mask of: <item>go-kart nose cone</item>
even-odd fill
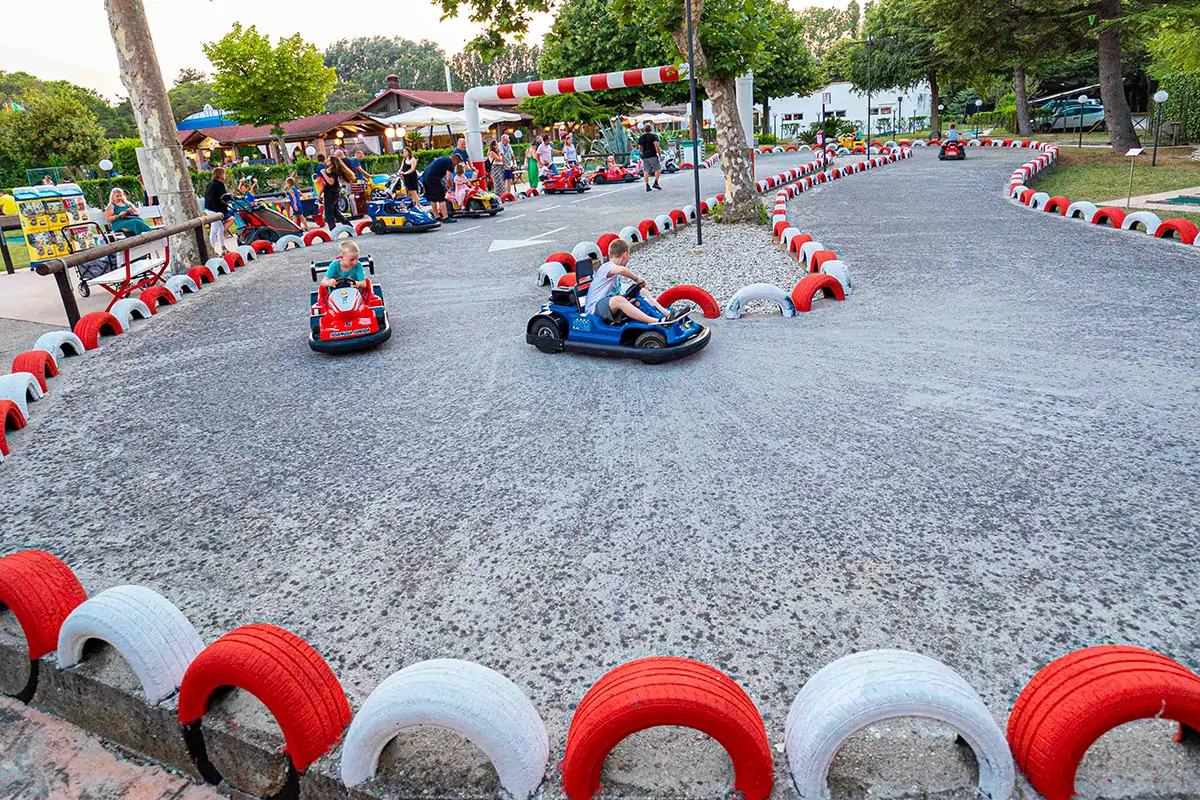
[[[339,288],[331,291],[329,299],[330,305],[338,311],[347,311],[353,309],[358,294],[357,290],[348,288]]]

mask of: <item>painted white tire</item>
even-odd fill
[[[544,723],[533,704],[515,683],[499,673],[476,663],[451,659],[438,659],[417,663],[389,676],[370,694],[354,718],[345,737],[341,760],[342,783],[351,788],[374,776],[379,756],[388,742],[404,729],[416,726],[433,726],[456,732],[477,746],[491,760],[503,789],[516,800],[525,800],[535,793],[544,779],[549,756],[549,743]]]
[[[229,274],[230,272],[227,262],[222,258],[214,257],[207,260],[205,264],[215,277],[222,273]]]
[[[798,148],[797,152],[812,152],[812,147],[807,144],[801,144]]]
[[[852,294],[852,285],[848,266],[840,260],[835,259],[822,264],[820,272],[834,277],[842,286],[844,294],[848,299]]]
[[[1017,200],[1023,192],[1029,188],[1023,184],[1018,184],[1010,188],[1010,199]]]
[[[148,703],[153,705],[161,702],[176,691],[188,666],[205,646],[192,624],[168,599],[150,589],[133,584],[108,589],[90,598],[73,610],[61,626],[58,639],[57,660],[59,668],[73,667],[82,660],[85,643],[92,639],[99,639],[111,645],[127,662],[139,680]]]
[[[560,279],[567,274],[565,266],[558,262],[546,262],[539,268],[537,282],[539,286],[547,285],[554,289]]]
[[[247,245],[242,245],[237,247],[236,252],[241,256],[244,263],[247,264],[252,261],[257,257],[256,251],[251,247]]]
[[[571,254],[576,261],[585,258],[591,259],[598,265],[602,260],[600,249],[598,245],[594,242],[580,242],[572,249]]]
[[[839,747],[852,733],[879,721],[901,717],[924,717],[951,725],[972,748],[979,764],[979,791],[986,800],[1009,800],[1014,788],[1014,764],[1004,735],[977,693],[954,670],[927,656],[900,650],[870,650],[846,656],[822,668],[807,681],[791,706],[785,729],[785,748],[790,772],[800,800],[829,800],[827,777],[830,764]]]
[[[749,302],[758,301],[765,301],[778,304],[784,317],[795,317],[795,307],[788,293],[773,284],[765,283],[755,283],[743,287],[736,292],[727,304],[725,315],[728,319],[739,319],[742,310]]]
[[[793,226],[785,229],[781,232],[780,240],[780,244],[783,250],[788,251],[792,240],[801,233],[800,229]]]
[[[1146,211],[1137,211],[1127,215],[1122,224],[1122,230],[1133,230],[1133,225],[1139,223],[1145,226],[1145,231],[1149,236],[1154,236],[1161,224],[1161,220],[1157,215],[1152,212]]]
[[[1098,210],[1096,205],[1088,201],[1075,201],[1070,204],[1066,211],[1065,216],[1070,219],[1074,219],[1079,218],[1086,222],[1090,223],[1096,212]]]
[[[32,349],[37,350],[43,350],[50,353],[59,362],[65,355],[67,350],[71,350],[73,355],[81,355],[85,354],[85,348],[78,336],[71,331],[52,331],[44,334],[37,339]]]
[[[30,400],[40,400],[44,394],[36,377],[31,372],[16,372],[0,376],[0,400],[6,399],[14,402],[20,409],[22,414],[27,421],[30,417],[28,404]]]
[[[681,210],[689,221],[695,221],[698,216],[697,208],[693,205],[684,205]]]
[[[345,234],[350,238],[352,238],[356,235],[352,226],[343,223],[337,225],[330,230],[331,239],[336,240],[340,235]]]
[[[1031,209],[1038,210],[1042,210],[1050,199],[1050,195],[1045,192],[1036,192],[1030,197],[1028,205]]]
[[[298,236],[289,234],[282,237],[275,243],[275,249],[277,253],[287,249],[289,245],[294,245],[298,248],[304,248],[306,245],[302,238]]]
[[[125,330],[129,329],[135,317],[142,320],[150,319],[152,315],[148,306],[141,299],[127,297],[116,301],[108,311],[120,321]]]
[[[823,244],[814,240],[814,241],[805,242],[801,247],[799,259],[807,266],[813,253],[820,250],[826,249]]]
[[[184,275],[174,275],[166,281],[165,285],[167,289],[173,293],[177,300],[182,299],[182,295],[186,292],[191,293],[199,292],[199,288],[191,277]]]
[[[711,213],[716,207],[719,203],[715,196],[706,198],[704,202]]]
[[[659,228],[660,236],[675,229],[674,223],[670,216],[665,214],[660,214],[654,217],[654,221]]]
[[[643,239],[639,229],[635,226],[626,226],[619,231],[619,237],[630,244],[642,243]]]

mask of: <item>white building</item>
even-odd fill
[[[867,94],[854,90],[850,82],[835,82],[806,96],[796,95],[783,98],[772,98],[769,105],[770,129],[782,139],[790,139],[820,119],[823,105],[826,118],[842,118],[865,124],[867,117]],[[905,120],[914,117],[928,117],[930,113],[930,92],[927,83],[909,89],[872,92],[871,101],[872,125],[877,136],[879,129],[878,119],[891,120],[896,114]],[[762,130],[761,117],[762,107],[755,105],[755,131]],[[711,105],[705,100],[703,113],[707,125],[712,118]],[[889,121],[887,129],[892,129]]]

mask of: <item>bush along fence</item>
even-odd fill
[[[1120,230],[1142,232],[1158,239],[1169,240],[1182,245],[1200,247],[1200,231],[1194,223],[1184,218],[1162,220],[1152,211],[1130,211],[1112,206],[1099,207],[1090,201],[1074,200],[1064,196],[1051,197],[1047,192],[1039,192],[1028,186],[1039,173],[1052,166],[1057,161],[1058,149],[1055,145],[1032,140],[978,140],[978,146],[1026,148],[1041,151],[1038,155],[1016,169],[1011,176],[1008,191],[1010,199],[1031,209]]]
[[[68,565],[46,550],[23,550],[0,557],[0,601],[14,612],[24,637],[28,663],[18,700],[54,710],[60,703],[94,725],[115,709],[79,709],[92,698],[65,690],[57,673],[70,672],[87,659],[87,641],[108,642],[131,667],[142,691],[113,699],[131,718],[107,723],[140,742],[117,742],[136,751],[143,742],[161,759],[215,784],[225,779],[209,759],[204,722],[214,692],[224,686],[251,693],[270,711],[286,742],[287,776],[280,796],[345,796],[345,788],[369,789],[385,744],[411,727],[432,724],[470,740],[488,756],[508,797],[528,800],[544,785],[551,765],[548,732],[536,705],[516,682],[482,664],[448,658],[413,663],[384,679],[354,712],[337,677],[321,654],[296,634],[271,624],[247,623],[206,644],[189,620],[168,598],[142,585],[119,585],[90,596]],[[974,688],[951,667],[923,654],[899,650],[871,650],[846,655],[818,670],[800,687],[782,724],[783,751],[791,780],[802,800],[828,797],[827,774],[837,750],[853,733],[882,720],[920,715],[949,725],[973,751],[979,765],[978,794],[990,800],[1013,798],[1017,768],[1046,800],[1070,800],[1077,768],[1088,747],[1107,731],[1133,720],[1155,718],[1179,722],[1178,740],[1200,736],[1200,676],[1172,658],[1139,647],[1100,644],[1050,659],[1018,694],[1003,731]],[[601,787],[602,768],[609,752],[628,735],[654,726],[687,726],[713,737],[731,756],[735,789],[748,800],[765,800],[772,794],[775,766],[764,720],[747,690],[716,666],[674,656],[637,659],[605,672],[580,698],[569,726],[560,771],[562,789],[570,800],[590,800]],[[169,735],[173,715],[176,741],[159,741]]]

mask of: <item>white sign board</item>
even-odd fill
[[[158,192],[154,183],[152,171],[150,170],[148,156],[144,147],[137,147],[135,151],[139,169],[141,175],[144,183],[146,195],[152,197],[157,196]]]
[[[1128,157],[1136,157],[1144,152],[1144,148],[1131,148],[1125,155]]]

